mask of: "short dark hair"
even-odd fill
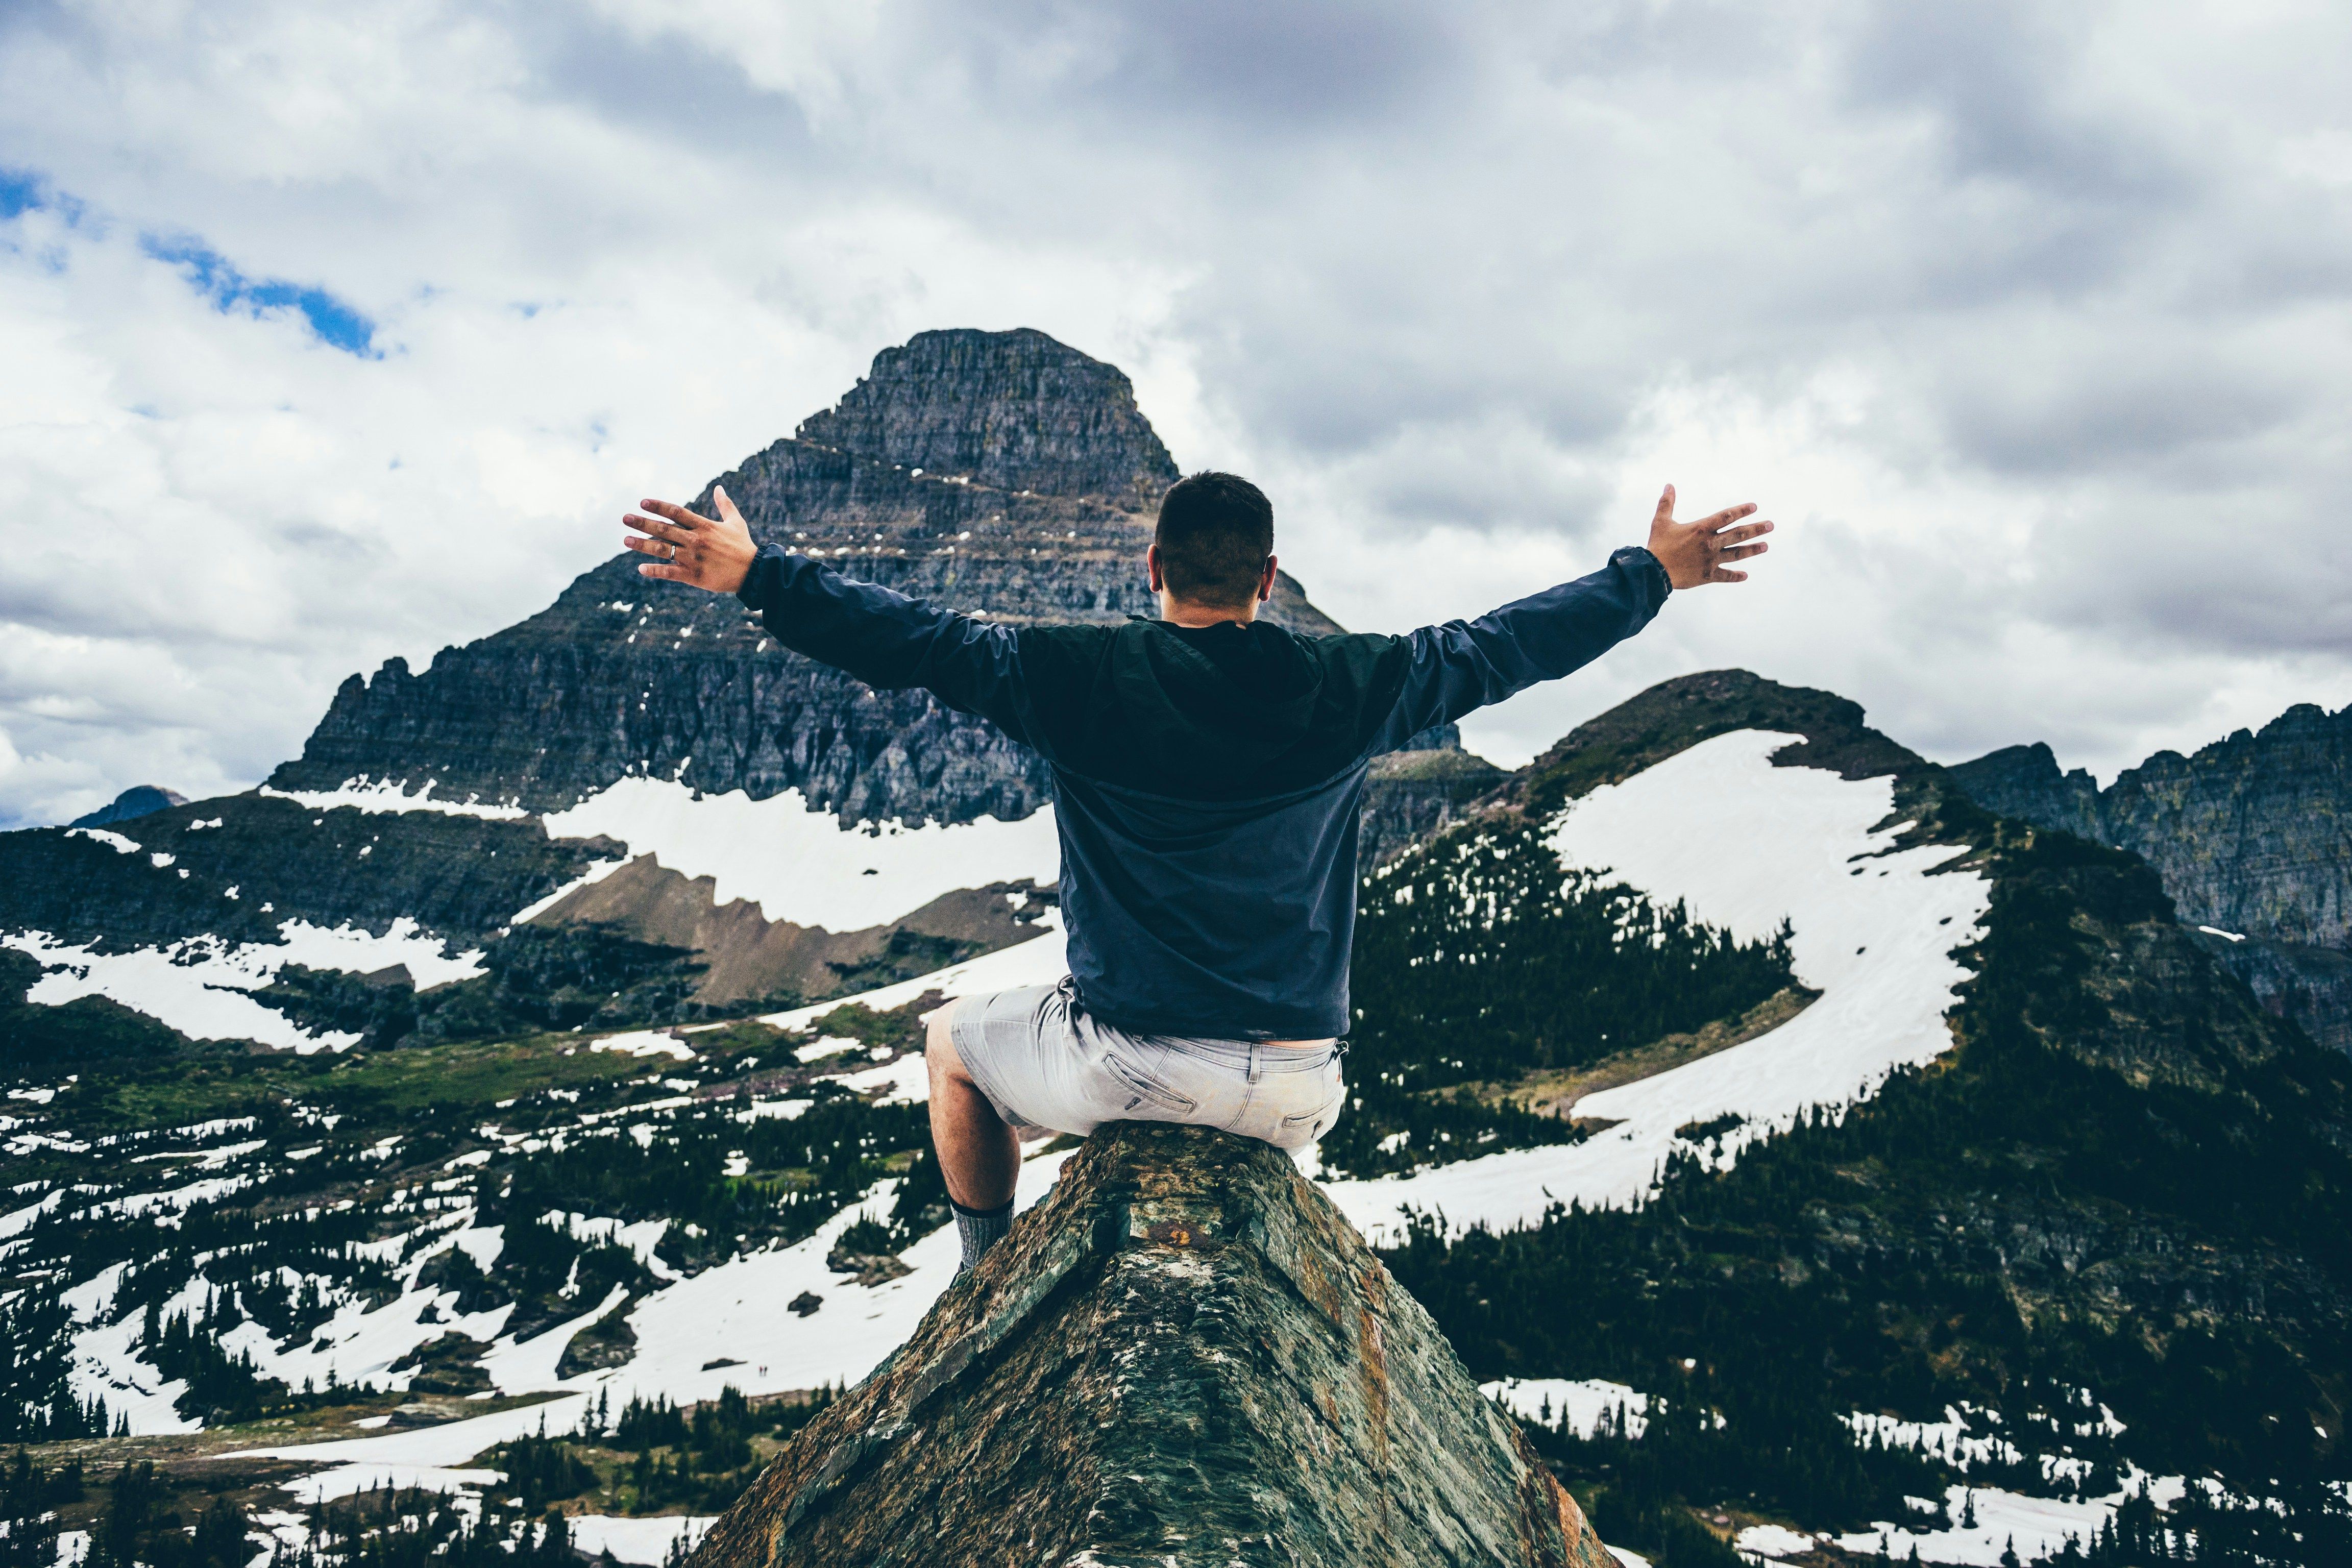
[[[1180,599],[1222,607],[1238,607],[1255,601],[1261,574],[1273,549],[1273,515],[1270,501],[1254,484],[1231,473],[1205,470],[1184,479],[1166,491],[1160,509],[1154,541],[1160,550],[1166,587]]]

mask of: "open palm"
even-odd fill
[[[1675,521],[1675,489],[1669,484],[1664,489],[1654,514],[1647,547],[1665,569],[1673,588],[1683,589],[1713,583],[1738,583],[1746,580],[1746,572],[1727,570],[1726,563],[1762,553],[1769,547],[1760,538],[1775,527],[1769,520],[1733,526],[1757,510],[1755,503],[1742,503],[1686,524]]]

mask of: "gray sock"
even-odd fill
[[[988,1249],[1007,1233],[1014,1205],[1009,1200],[1000,1207],[986,1211],[969,1209],[950,1199],[963,1254],[958,1274],[970,1271]]]

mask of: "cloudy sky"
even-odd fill
[[[1286,563],[1348,625],[1386,630],[1481,610],[1636,541],[1662,481],[1703,508],[1753,498],[1782,530],[1750,584],[1689,595],[1600,668],[1474,721],[1472,743],[1512,763],[1654,679],[1727,664],[1852,695],[1895,737],[1948,762],[2030,738],[2102,774],[2308,702],[2352,702],[2352,620],[2340,514],[2352,508],[2352,13],[2339,4],[1807,5],[817,4],[681,0],[8,3],[0,34],[0,825],[58,821],[142,781],[203,795],[249,785],[294,751],[344,674],[480,636],[533,610],[614,547],[615,514],[643,493],[686,493],[833,400],[878,349],[929,326],[1036,327],[1125,367],[1182,466],[1239,468],[1276,497]]]

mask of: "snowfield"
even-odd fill
[[[403,917],[380,936],[346,925],[330,930],[296,920],[281,922],[279,942],[228,944],[215,936],[197,936],[166,945],[104,954],[37,932],[0,935],[0,945],[26,952],[47,971],[26,993],[27,1001],[55,1006],[86,995],[100,995],[152,1016],[195,1039],[247,1039],[306,1054],[323,1048],[340,1050],[358,1042],[358,1035],[331,1031],[313,1035],[247,994],[269,985],[287,963],[364,974],[404,963],[420,989],[483,973],[478,950],[452,954],[444,940],[423,933],[414,921]]]
[[[767,920],[844,931],[886,924],[950,892],[1009,881],[1053,882],[1058,875],[1058,840],[1050,805],[1020,821],[1001,822],[986,816],[968,824],[845,827],[836,814],[810,808],[797,789],[756,802],[742,791],[704,796],[677,782],[634,776],[621,780],[573,807],[542,818],[550,837],[607,837],[628,844],[632,857],[653,854],[660,865],[691,879],[712,877],[715,901],[755,900]]]
[[[1370,1238],[1401,1237],[1405,1209],[1442,1214],[1456,1235],[1477,1223],[1502,1229],[1534,1224],[1553,1203],[1623,1207],[1653,1191],[1682,1125],[1736,1114],[1743,1124],[1714,1141],[1710,1164],[1726,1169],[1748,1143],[1785,1129],[1814,1107],[1836,1110],[1870,1096],[1895,1070],[1929,1062],[1952,1044],[1945,1018],[1967,973],[1951,951],[1979,937],[1990,884],[1976,872],[1937,872],[1964,850],[1940,845],[1897,850],[1891,778],[1848,781],[1822,769],[1772,766],[1770,754],[1802,737],[1747,730],[1717,737],[1570,805],[1557,820],[1552,839],[1565,865],[1608,871],[1662,903],[1685,900],[1693,918],[1753,941],[1790,921],[1795,977],[1823,994],[1797,1017],[1759,1037],[1662,1074],[1584,1097],[1570,1114],[1622,1123],[1576,1146],[1507,1152],[1397,1177],[1327,1184],[1326,1189]]]

